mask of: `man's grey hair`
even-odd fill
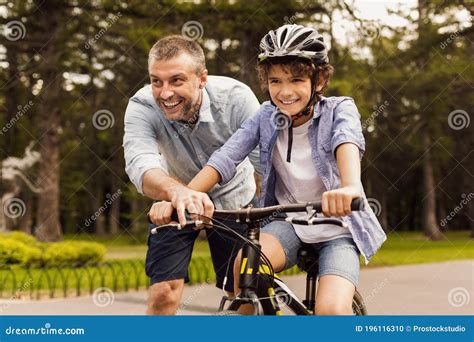
[[[154,61],[168,60],[178,56],[180,53],[186,53],[194,60],[197,74],[199,75],[202,70],[206,69],[205,60],[205,56],[203,50],[199,44],[193,40],[179,35],[171,35],[159,40],[154,44],[149,53],[148,64],[149,68]]]

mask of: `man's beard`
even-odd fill
[[[180,116],[183,119],[177,120],[181,123],[188,124],[195,124],[199,118],[199,114],[201,103],[199,99],[196,103],[192,104],[191,102],[186,102],[184,103],[182,112]]]
[[[177,99],[183,101],[182,108],[179,114],[175,115],[178,119],[172,120],[185,124],[195,124],[199,117],[199,113],[202,100],[202,93],[201,93],[198,100],[193,104],[192,102],[182,98]],[[162,102],[158,101],[159,106],[165,114],[166,112],[166,108]]]

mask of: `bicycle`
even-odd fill
[[[302,204],[277,205],[263,208],[255,208],[251,207],[234,210],[215,210],[212,220],[214,229],[222,229],[232,233],[245,242],[242,252],[242,258],[239,281],[240,294],[234,298],[223,296],[219,306],[217,315],[240,315],[237,311],[242,304],[253,304],[253,315],[282,315],[280,306],[281,302],[296,315],[314,315],[313,308],[317,305],[315,295],[319,269],[318,256],[312,249],[305,246],[298,251],[298,267],[307,273],[306,280],[306,297],[302,302],[275,273],[270,262],[260,249],[259,238],[261,228],[266,220],[283,220],[290,223],[305,225],[334,224],[344,227],[348,224],[336,218],[320,218],[314,216],[322,211],[320,202],[309,202]],[[188,220],[186,226],[182,227],[177,223],[168,224],[156,227],[151,230],[152,235],[159,229],[172,226],[180,229],[191,228],[198,229],[210,225],[201,220],[192,220],[187,216]],[[226,226],[221,224],[219,220],[233,218],[237,222],[244,222],[248,229],[245,237]],[[354,315],[367,315],[367,310],[362,297],[356,289],[353,299],[352,307]],[[291,212],[305,212],[312,215],[307,219],[295,217],[282,217],[281,214]],[[359,199],[354,199],[351,205],[351,210],[359,210],[363,209],[364,202]],[[177,221],[176,211],[173,213],[173,220]],[[230,304],[224,309],[228,300]]]

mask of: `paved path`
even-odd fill
[[[380,315],[474,315],[474,260],[464,260],[442,263],[437,263],[390,267],[368,268],[362,270],[359,290],[365,299],[369,310],[369,314]],[[96,300],[100,304],[109,304],[105,306],[99,306],[95,304],[91,296],[75,298],[36,301],[24,300],[18,301],[0,300],[0,314],[11,315],[144,315],[146,307],[146,291],[131,292],[115,294],[112,303],[106,301]],[[219,303],[222,292],[218,289],[211,285],[185,286],[183,298],[183,303],[179,311],[179,315],[208,315],[214,313]],[[305,281],[304,275],[282,277],[289,286],[301,299],[304,295]]]

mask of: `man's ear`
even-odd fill
[[[204,69],[201,73],[199,77],[199,88],[202,89],[204,88],[207,82],[208,70],[206,69]]]

